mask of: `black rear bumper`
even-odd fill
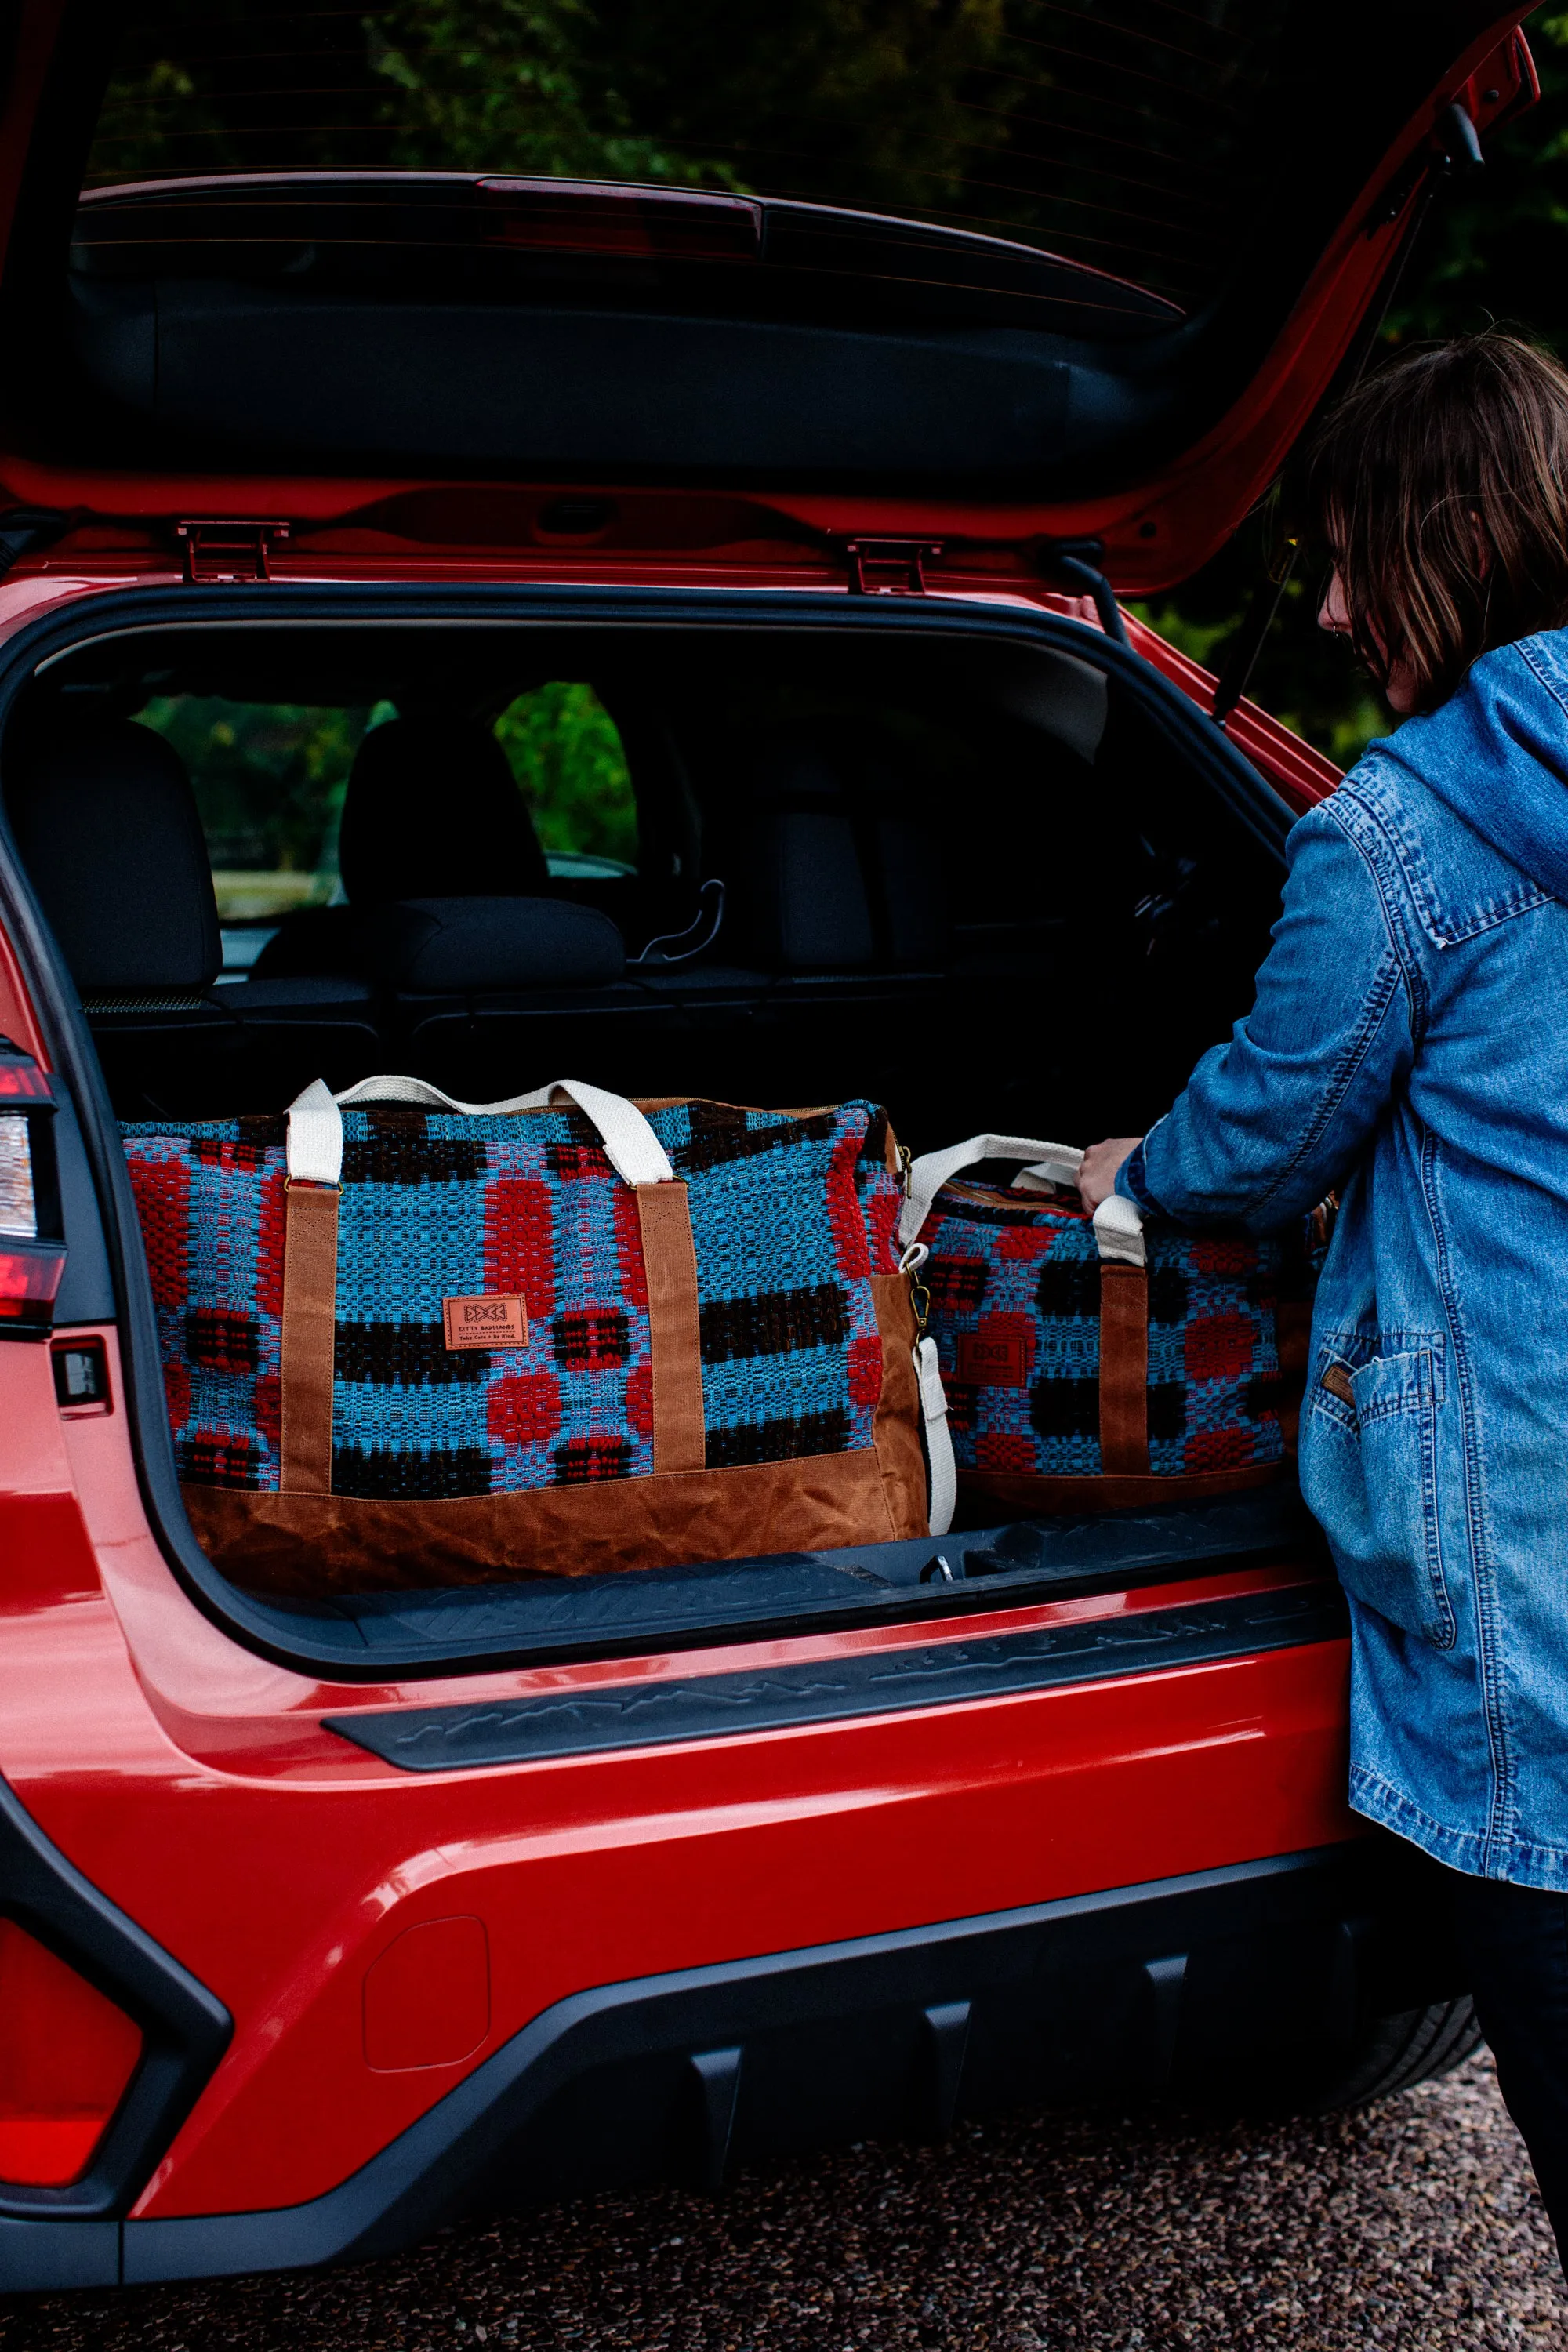
[[[1438,1925],[1433,1873],[1412,1850],[1380,1837],[1021,1909],[592,1989],[550,2008],[352,2178],[326,2195],[290,2209],[170,2220],[0,2222],[0,2288],[26,2290],[174,2280],[363,2259],[396,2251],[473,2203],[531,2201],[663,2178],[717,2185],[734,2161],[864,2137],[945,2132],[958,2115],[1091,2097],[1242,2093],[1333,2067],[1373,2018],[1423,2006],[1459,1990]]]

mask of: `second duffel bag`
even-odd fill
[[[911,1164],[900,1237],[927,1291],[964,1518],[1119,1508],[1215,1496],[1265,1483],[1281,1473],[1292,1444],[1310,1309],[1306,1255],[1286,1240],[1231,1231],[1200,1234],[1144,1221],[1133,1204],[1114,1194],[1090,1217],[1077,1198],[1079,1150],[1014,1137],[979,1136]],[[1028,1162],[1008,1186],[960,1181],[963,1171],[994,1160]]]
[[[146,1243],[182,1486],[195,1532],[214,1562],[251,1589],[307,1595],[670,1565],[919,1537],[931,1529],[921,1401],[941,1413],[931,1342],[921,1343],[898,1243],[899,1157],[883,1113],[866,1101],[799,1115],[687,1100],[639,1106],[574,1081],[496,1105],[461,1105],[418,1080],[381,1077],[333,1097],[319,1080],[280,1118],[127,1126],[123,1138]]]

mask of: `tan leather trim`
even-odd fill
[[[280,1484],[285,1494],[328,1494],[331,1486],[332,1421],[339,1195],[336,1188],[290,1182],[286,1194],[286,1225],[280,1351]]]
[[[432,1502],[382,1502],[330,1495],[253,1493],[185,1486],[183,1496],[198,1540],[216,1566],[247,1590],[300,1598],[325,1598],[340,1592],[432,1589],[548,1575],[566,1577],[739,1559],[760,1553],[844,1549],[922,1530],[889,1524],[887,1479],[875,1448],[799,1460]]]
[[[1285,1464],[1192,1474],[1131,1475],[1043,1475],[960,1471],[958,1480],[961,1503],[960,1524],[973,1527],[991,1523],[998,1514],[1020,1517],[1086,1513],[1204,1500],[1265,1486],[1284,1475]]]
[[[1148,1281],[1145,1268],[1104,1262],[1100,1265],[1100,1435],[1103,1475],[1109,1477],[1149,1475],[1147,1396],[1148,1372]]]
[[[891,1533],[895,1540],[926,1536],[930,1528],[927,1471],[921,1436],[921,1403],[913,1355],[917,1334],[908,1275],[872,1276],[870,1286],[882,1346],[882,1387],[873,1420],[873,1441],[880,1468]]]
[[[706,1458],[698,1278],[687,1185],[678,1181],[635,1187],[645,1265],[650,1319],[654,1475],[702,1470]]]

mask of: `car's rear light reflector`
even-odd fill
[[[0,1918],[0,2181],[28,2187],[60,2187],[82,2176],[135,2071],[142,2051],[142,2032],[127,2015],[69,1966],[12,1920]]]
[[[488,206],[486,235],[505,245],[545,252],[589,254],[632,258],[747,262],[761,258],[762,214],[760,205],[743,198],[706,194],[490,176],[479,184]]]
[[[32,1057],[22,1055],[5,1039],[0,1038],[0,1102],[16,1101],[47,1105],[52,1101],[51,1087],[47,1074],[38,1068]]]
[[[7,1038],[0,1036],[0,1336],[35,1338],[48,1331],[65,1263],[53,1129],[55,1108],[48,1075]]]
[[[47,1331],[52,1321],[54,1303],[64,1271],[65,1249],[50,1243],[27,1246],[10,1243],[0,1237],[0,1337],[9,1331],[31,1336]]]

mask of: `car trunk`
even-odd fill
[[[962,1528],[947,1538],[646,1572],[534,1580],[500,1558],[475,1589],[342,1595],[294,1571],[244,1592],[214,1573],[184,1527],[114,1121],[275,1113],[316,1075],[339,1087],[394,1068],[482,1101],[570,1071],[637,1096],[695,1095],[758,1105],[873,1096],[916,1152],[983,1129],[1087,1139],[1158,1117],[1197,1055],[1246,1009],[1278,898],[1286,806],[1188,700],[1137,658],[1081,623],[921,599],[712,598],[674,613],[668,596],[601,598],[588,629],[552,595],[501,590],[402,596],[274,587],[139,593],[84,623],[62,617],[13,654],[4,760],[10,786],[73,729],[144,727],[176,740],[195,712],[207,729],[194,762],[215,865],[226,858],[225,740],[253,714],[402,712],[452,740],[556,687],[590,693],[618,737],[636,813],[619,860],[556,853],[545,890],[612,911],[634,961],[606,985],[406,985],[384,968],[356,990],[330,976],[316,909],[256,914],[258,878],[222,870],[228,972],[197,1001],[73,988],[57,964],[51,1024],[126,1245],[121,1314],[149,1493],[184,1573],[267,1647],[331,1654],[338,1671],[691,1644],[733,1634],[994,1608],[1004,1595],[1117,1589],[1292,1551],[1310,1539],[1291,1483],[1198,1507]],[[89,877],[150,955],[180,918],[169,892],[138,914],[124,868],[91,879],[91,845],[81,845]],[[418,856],[437,857],[452,798],[436,773],[411,814]]]
[[[479,1101],[574,1068],[619,1091],[779,1105],[877,1097],[914,1150],[987,1129],[1078,1139],[1145,1126],[1247,1002],[1276,900],[1287,808],[1218,727],[1126,644],[1112,600],[1185,578],[1235,528],[1365,341],[1431,193],[1534,88],[1517,5],[1228,0],[1184,13],[1156,0],[1008,0],[1001,9],[662,13],[657,0],[607,0],[588,15],[378,0],[367,9],[24,0],[0,121],[0,329],[26,357],[0,395],[0,547],[47,604],[50,566],[100,592],[10,639],[0,780],[5,793],[82,720],[167,733],[204,709],[205,856],[226,891],[227,971],[215,987],[167,984],[192,909],[138,829],[84,898],[91,841],[56,845],[86,943],[118,942],[112,986],[77,986],[19,872],[5,900],[114,1232],[121,1331],[145,1496],[171,1559],[204,1604],[263,1648],[363,1674],[804,1623],[994,1605],[996,1594],[1155,1575],[1302,1540],[1289,1484],[1206,1511],[967,1532],[934,1544],[533,1585],[385,1600],[245,1594],[214,1575],[184,1521],[117,1120],[279,1112],[304,1083],[397,1068]],[[597,909],[631,957],[619,979],[536,968],[444,986],[365,956],[346,819],[342,903],[330,903],[315,791],[390,712],[447,778],[448,743],[537,739],[546,709],[593,730],[622,803],[531,851],[538,894]],[[440,850],[447,783],[399,783],[400,904]],[[1109,634],[1042,610],[1042,584],[1094,598]],[[73,1245],[65,1298],[110,1319]],[[293,766],[283,735],[326,713]]]

